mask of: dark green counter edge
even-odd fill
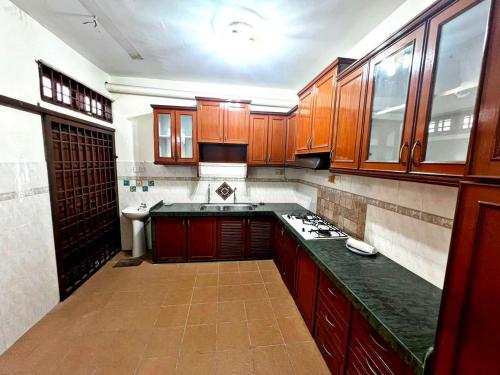
[[[165,206],[160,202],[150,209],[151,217],[180,216],[275,216],[311,257],[319,267],[337,286],[370,323],[377,332],[387,341],[407,364],[418,374],[424,374],[427,356],[431,353],[435,335],[441,297],[441,290],[383,255],[379,254],[375,257],[362,257],[345,250],[345,240],[305,240],[280,216],[289,213],[311,212],[297,204],[267,204],[259,206],[254,211],[225,212],[201,211],[200,204],[184,203]]]

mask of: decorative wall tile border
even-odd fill
[[[153,181],[165,181],[180,182],[178,181],[190,182],[211,181],[209,182],[226,181],[236,182],[241,181],[267,183],[271,182],[290,183],[298,183],[319,189],[334,192],[342,192],[343,199],[351,199],[393,212],[419,220],[432,224],[451,229],[453,225],[453,219],[448,218],[418,210],[383,201],[352,193],[308,181],[300,179],[289,179],[284,176],[280,178],[228,178],[211,178],[189,177],[168,177],[146,176],[119,176],[117,180],[130,180]],[[124,186],[123,182],[120,186]]]
[[[45,194],[49,192],[49,188],[50,187],[47,186],[43,187],[38,187],[30,189],[25,190],[20,192],[10,192],[0,193],[0,201],[5,201],[12,200],[20,198],[20,199],[32,196],[41,194]]]
[[[347,198],[355,199],[370,205],[390,211],[406,216],[432,224],[451,229],[453,225],[453,219],[448,218],[437,215],[414,209],[402,206],[396,204],[375,199],[337,189],[299,179],[287,179],[288,182],[300,183],[309,186],[322,190],[333,191],[341,191],[345,196]]]

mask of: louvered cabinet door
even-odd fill
[[[217,218],[217,255],[218,259],[240,259],[244,256],[245,244],[245,218]]]
[[[247,245],[246,258],[255,259],[272,259],[273,235],[274,220],[271,218],[249,218],[247,224]]]

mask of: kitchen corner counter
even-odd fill
[[[295,238],[325,274],[338,286],[376,330],[396,351],[407,364],[418,374],[423,374],[426,357],[434,342],[441,297],[441,290],[388,258],[380,254],[374,257],[363,257],[345,250],[345,240],[305,240],[280,216],[289,213],[310,212],[297,204],[271,204],[259,205],[254,211],[212,212],[200,211],[200,204],[174,204],[170,206],[156,205],[151,210],[151,217],[174,216],[275,216]]]

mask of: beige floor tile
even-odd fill
[[[329,375],[330,372],[322,356],[314,342],[305,342],[301,343],[287,344],[286,346],[291,362],[296,374],[308,374]]]
[[[245,306],[243,301],[230,301],[226,302],[220,302],[217,304],[218,308],[217,315],[217,322],[221,323],[228,322],[233,322],[246,321],[247,319],[245,311]]]
[[[176,374],[181,375],[209,375],[216,374],[216,353],[195,353],[191,354],[181,355],[178,362],[177,370]]]
[[[160,313],[160,307],[145,307],[131,310],[129,324],[124,328],[129,329],[134,329],[143,330],[152,329],[155,325],[157,320]]]
[[[197,287],[201,287],[218,286],[218,273],[208,273],[206,274],[198,274],[196,278],[196,281],[195,286]]]
[[[267,270],[271,270],[276,269],[276,267],[273,260],[260,260],[256,262],[260,271]]]
[[[253,300],[258,299],[264,299],[268,298],[268,294],[264,285],[266,284],[248,284],[250,285],[246,285],[242,286],[242,292],[245,301]]]
[[[300,314],[296,306],[294,301],[290,295],[286,297],[274,298],[270,298],[270,301],[273,308],[274,313],[277,318],[281,318],[294,317],[294,318],[299,317]]]
[[[164,328],[179,326],[184,326],[187,320],[189,305],[173,305],[169,306],[163,306],[160,310],[156,324],[157,327]]]
[[[250,300],[245,302],[245,307],[248,320],[267,319],[274,319],[275,317],[273,309],[271,304],[268,299],[263,299],[261,300]]]
[[[245,287],[247,286],[244,287],[240,285],[234,285],[230,286],[219,286],[218,291],[218,301],[220,302],[231,301],[244,300],[245,298]]]
[[[252,347],[264,346],[268,346],[275,345],[284,344],[283,339],[277,321],[274,319],[270,319],[266,320],[256,320],[248,322],[248,328]]]
[[[238,262],[220,262],[219,265],[219,273],[234,272],[239,272],[239,266]]]
[[[312,341],[312,337],[303,320],[299,317],[297,318],[281,318],[277,319],[281,331],[286,344],[302,342]]]
[[[216,347],[217,351],[244,350],[250,349],[249,333],[246,322],[233,322],[229,323],[217,323],[217,332]]]
[[[189,311],[188,318],[188,325],[205,324],[212,324],[216,323],[217,317],[217,302],[210,302],[212,303],[196,304],[192,304]]]
[[[238,272],[228,272],[224,273],[220,273],[219,276],[219,284],[220,286],[233,285],[240,285],[241,283],[240,273]]]
[[[175,286],[171,286],[173,287],[168,287],[164,295],[162,306],[171,305],[179,305],[190,304],[193,293],[193,288],[189,287],[190,288],[179,288]]]
[[[217,302],[218,298],[218,288],[216,287],[195,287],[194,290],[193,294],[192,301],[193,304],[204,303]]]
[[[258,273],[259,269],[258,266],[257,261],[253,261],[250,260],[246,261],[240,261],[239,264],[239,268],[240,272],[251,271],[257,271]]]
[[[252,350],[252,358],[255,375],[290,375],[294,373],[289,358],[288,354],[284,345],[279,346],[261,347]],[[307,374],[299,374],[303,375]]]
[[[216,355],[216,371],[217,375],[249,375],[253,374],[252,352],[249,350],[242,351],[234,351],[218,352]]]
[[[273,283],[268,283],[264,284],[266,288],[268,294],[270,298],[276,298],[289,296],[289,292],[284,283],[279,282],[275,282]]]
[[[185,354],[206,353],[215,352],[216,348],[216,325],[193,325],[191,326],[187,326],[185,332],[184,337],[182,341],[181,348],[181,354]]]
[[[174,374],[176,370],[177,357],[171,357],[161,356],[163,357],[149,358],[143,358],[140,363],[135,373],[137,375],[147,375],[170,374]]]
[[[199,262],[197,268],[198,274],[217,274],[219,271],[219,263],[217,262]]]
[[[262,270],[261,272],[260,270],[261,276],[262,278],[265,283],[275,282],[279,282],[282,281],[281,276],[277,270]]]
[[[153,330],[145,349],[144,356],[145,358],[149,358],[169,356],[177,357],[179,352],[181,343],[184,333],[184,327],[176,327],[174,328],[157,328]]]
[[[260,274],[260,272],[256,271],[241,271],[240,274],[240,282],[242,285],[249,284],[254,284],[263,283],[263,280]]]

